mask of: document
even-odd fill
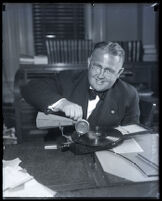
[[[119,155],[109,151],[99,151],[95,153],[102,167],[104,172],[120,177],[134,182],[154,181],[155,181],[159,180],[159,176],[157,176],[157,171],[153,173],[155,175],[149,176],[146,174],[149,172],[145,173],[146,169],[142,170],[138,167],[139,163],[136,166],[136,162],[135,162],[132,157],[132,162],[126,159],[121,155]],[[145,168],[144,166],[143,168]]]
[[[3,190],[5,190],[9,188],[15,188],[15,187],[25,183],[27,181],[31,179],[33,177],[31,176],[27,173],[23,171],[23,170],[19,165],[21,162],[22,161],[18,158],[16,158],[16,159],[8,161],[3,160]]]
[[[18,187],[13,189],[9,189],[3,192],[3,197],[54,197],[56,193],[56,192],[39,183],[39,182],[34,179],[31,180],[26,182],[25,181],[24,185],[18,186]]]
[[[131,139],[124,140],[122,144],[118,145],[118,146],[113,148],[112,150],[117,153],[132,153],[136,152],[135,153],[139,152],[143,152],[143,150],[139,144],[137,143],[135,139],[131,138]]]
[[[3,190],[9,189],[10,188],[14,188],[22,184],[24,184],[24,183],[32,178],[32,176],[31,176],[27,173],[23,172],[22,169],[20,169],[8,166],[8,167],[3,168]]]
[[[144,160],[145,160],[150,163],[157,167],[159,166],[159,152],[160,154],[159,149],[159,135],[157,134],[150,134],[149,137],[147,137],[145,136],[142,140],[139,136],[135,138],[139,141],[137,142],[140,143],[142,147],[146,147],[145,148],[144,152],[138,153],[138,157],[139,157]]]
[[[119,126],[114,129],[116,129],[120,131],[123,135],[128,135],[128,134],[140,132],[147,131],[147,129],[143,128],[143,127],[136,124],[132,124],[132,125],[123,126]]]
[[[18,167],[21,169],[22,169],[19,165],[21,162],[22,161],[18,158],[11,160],[3,160],[3,168],[8,166],[15,167],[15,168]]]
[[[124,140],[123,144],[113,148],[112,150],[108,151],[100,151],[96,152],[96,155],[104,171],[110,174],[115,175],[119,177],[124,178],[128,180],[136,182],[151,181],[158,181],[159,179],[159,167],[158,163],[159,159],[159,135],[157,134],[148,134],[144,135],[137,135],[133,138]]]
[[[27,173],[27,171],[19,166],[19,165],[21,162],[22,161],[18,158],[17,158],[13,160],[7,160],[9,161],[3,160],[3,197],[54,197],[56,193],[56,192],[39,183],[39,182],[34,179],[34,177]]]
[[[159,175],[159,167],[157,166],[152,165],[151,163],[147,161],[142,159],[143,158],[140,158],[138,154],[134,153],[135,154],[122,154],[123,156],[131,161],[137,166],[139,167],[139,172],[140,170],[144,172],[143,173],[147,175],[148,177],[157,176]]]

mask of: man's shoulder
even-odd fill
[[[119,79],[118,81],[118,85],[120,89],[121,90],[122,90],[130,94],[137,94],[137,89],[132,85],[128,83],[123,80]]]

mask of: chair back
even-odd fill
[[[140,107],[141,113],[140,122],[144,125],[151,128],[154,126],[155,119],[157,118],[158,112],[158,102],[156,101],[152,102],[154,101],[151,102],[142,100],[140,100]]]

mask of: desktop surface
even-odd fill
[[[22,162],[20,165],[39,182],[53,190],[57,191],[56,197],[153,197],[157,198],[159,195],[159,186],[158,181],[140,182],[133,182],[119,177],[111,174],[105,173],[98,160],[96,156],[92,154],[80,155],[76,155],[69,151],[63,152],[60,150],[44,150],[44,139],[39,137],[33,137],[32,141],[28,141],[21,144],[11,145],[6,145],[5,148],[3,158],[5,160],[10,160],[14,159],[18,157]],[[95,156],[95,162],[93,161]]]

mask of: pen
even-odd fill
[[[58,149],[58,146],[56,145],[46,145],[45,144],[44,149]]]

